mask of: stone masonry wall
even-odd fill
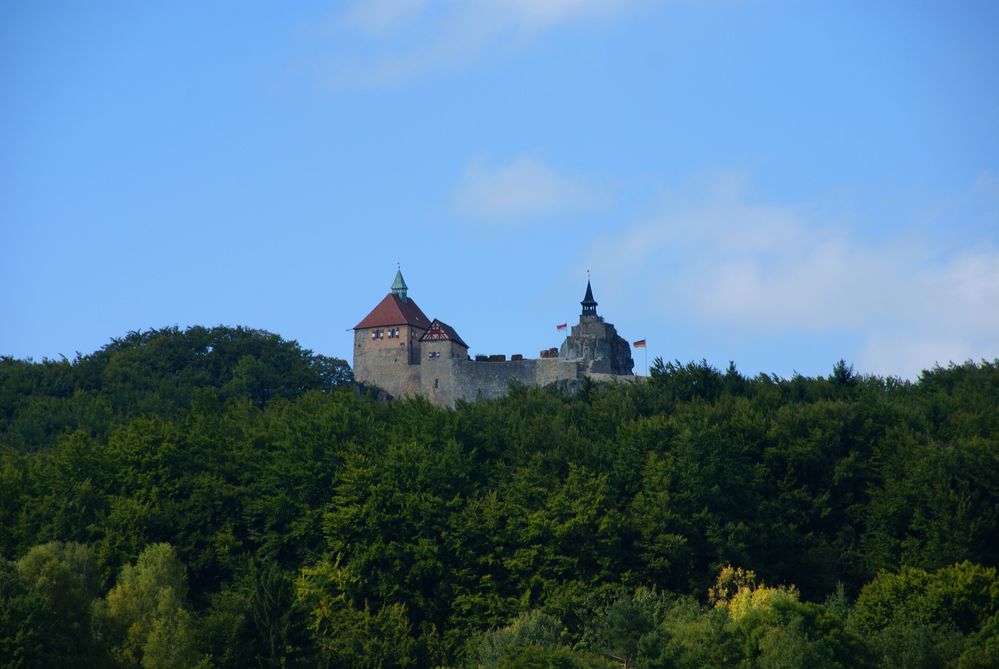
[[[602,317],[594,315],[582,315],[578,325],[572,326],[570,334],[561,347],[559,357],[568,360],[588,360],[588,371],[596,373],[630,375],[634,372],[630,344],[618,335],[614,326],[604,321]]]
[[[527,360],[500,362],[479,362],[467,360],[452,360],[453,399],[470,401],[495,398],[505,395],[512,380],[526,385],[535,384],[537,360]]]
[[[506,394],[511,382],[541,386],[556,384],[575,383],[581,378],[582,365],[577,362],[554,359],[532,359],[498,362],[473,361],[465,359],[452,359],[429,365],[425,363],[423,385],[426,395],[429,399],[445,406],[453,406],[457,400],[469,401],[498,398]],[[431,373],[438,382],[435,387],[429,377]]]
[[[434,404],[445,406],[453,406],[455,402],[454,385],[452,375],[453,361],[458,360],[467,360],[467,348],[451,341],[428,341],[422,343],[421,380],[421,394]]]
[[[412,328],[402,325],[399,338],[390,338],[386,335],[380,340],[371,340],[371,329],[355,330],[354,357],[354,378],[359,382],[377,386],[394,397],[418,396],[421,390],[420,365],[409,364],[412,359],[419,360],[419,347],[418,336],[423,332],[418,328]]]

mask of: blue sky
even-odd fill
[[[647,338],[649,359],[705,359],[722,368],[732,359],[745,373],[825,374],[843,357],[862,372],[913,378],[932,364],[999,356],[999,3],[559,0],[300,2],[12,2],[0,7],[0,354],[39,358],[90,352],[131,330],[172,325],[245,325],[273,331],[319,353],[350,358],[350,329],[385,295],[400,262],[412,296],[427,314],[453,325],[476,353],[536,353],[561,342],[554,325],[577,317],[589,269],[600,312],[629,340]]]

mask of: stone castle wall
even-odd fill
[[[507,393],[512,382],[531,386],[555,385],[569,392],[577,390],[585,377],[600,381],[618,381],[631,379],[630,348],[624,353],[619,345],[604,338],[572,334],[563,345],[563,357],[490,362],[469,360],[466,348],[449,341],[417,342],[420,330],[407,327],[398,339],[369,341],[370,333],[362,331],[355,332],[355,377],[359,382],[377,386],[396,398],[423,396],[435,405],[453,407],[457,402],[499,398]],[[613,326],[601,322],[592,326],[593,330],[608,328],[613,332]],[[615,356],[611,359],[604,357],[593,360],[591,356]],[[612,370],[626,368],[627,375]]]
[[[569,335],[561,346],[559,357],[570,360],[588,360],[588,371],[601,374],[629,375],[633,374],[633,363],[630,344],[620,336],[613,325],[605,322],[602,317],[595,315],[582,315],[579,324],[573,326]]]
[[[420,364],[410,364],[420,360],[420,343],[418,339],[423,330],[405,325],[399,327],[400,336],[391,338],[386,334],[380,339],[371,339],[371,330],[356,330],[354,340],[354,377],[359,382],[376,386],[395,397],[413,396],[420,394],[421,386]]]
[[[630,344],[617,333],[614,326],[595,313],[596,304],[588,282],[579,323],[573,326],[561,347],[558,357],[501,361],[469,360],[467,347],[457,341],[452,329],[447,339],[419,342],[426,330],[414,325],[398,325],[399,336],[394,336],[396,327],[367,327],[355,330],[354,355],[354,375],[358,382],[379,387],[394,398],[423,396],[436,405],[453,407],[457,402],[497,398],[507,394],[511,383],[533,386],[555,385],[566,391],[577,391],[585,378],[604,381],[634,380]],[[401,291],[401,300],[405,300],[405,285],[399,272],[392,292]],[[412,324],[426,318],[421,312],[418,319],[398,314],[390,318],[404,318]],[[386,322],[383,313],[370,322]]]
[[[498,362],[475,361],[464,358],[425,360],[422,366],[422,394],[436,404],[452,407],[459,400],[469,401],[498,398],[506,394],[511,383],[541,386],[556,384],[574,388],[584,373],[584,365],[578,362],[555,359],[532,359]]]
[[[369,348],[355,358],[355,377],[358,381],[379,387],[393,397],[400,398],[422,396],[435,405],[453,407],[457,401],[472,401],[502,397],[508,392],[511,382],[535,387],[554,385],[571,392],[577,390],[585,377],[602,382],[632,380],[637,377],[602,371],[610,363],[600,360],[550,358],[515,360],[498,362],[476,361],[468,359],[467,350],[450,342],[424,342],[419,352],[418,364],[409,364],[406,346],[370,347],[369,341]],[[439,352],[439,357],[430,357],[431,352]]]
[[[537,360],[525,360],[501,362],[481,362],[466,360],[450,360],[453,366],[452,381],[454,386],[453,393],[454,400],[463,400],[470,401],[495,398],[507,393],[511,381],[527,385],[535,384]]]

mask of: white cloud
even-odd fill
[[[755,201],[740,174],[721,174],[708,179],[706,183],[671,194],[653,216],[618,235],[608,235],[594,242],[583,260],[607,278],[607,289],[623,296],[636,285],[654,285],[646,294],[647,303],[634,308],[651,313],[676,313],[679,308],[706,329],[721,328],[744,337],[766,338],[797,331],[804,337],[834,333],[862,342],[853,356],[861,371],[912,377],[936,363],[960,362],[973,357],[999,357],[999,247],[982,233],[949,244],[952,250],[943,256],[922,227],[918,233],[904,232],[891,239],[866,239],[860,220],[846,225],[827,210]],[[994,184],[987,176],[979,179],[969,192],[993,194]],[[977,209],[991,212],[991,230],[999,220],[993,208]]]
[[[478,218],[500,220],[510,223],[517,223],[543,216],[580,211],[601,205],[605,197],[600,194],[601,189],[583,178],[560,173],[533,156],[523,155],[506,164],[490,164],[482,157],[473,158],[466,167],[453,194],[454,207],[459,214]]]
[[[975,358],[975,352],[968,342],[959,338],[936,336],[924,336],[908,333],[899,333],[885,334],[874,332],[867,337],[857,360],[858,368],[866,373],[914,378],[924,369],[929,369],[938,364],[945,367],[952,363],[959,363]]]
[[[358,0],[349,5],[335,22],[342,32],[334,42],[351,42],[350,56],[334,56],[327,64],[330,70],[327,77],[333,87],[376,86],[393,84],[430,71],[465,68],[490,51],[505,51],[529,44],[544,32],[567,24],[595,19],[606,20],[631,14],[645,2],[640,0]]]
[[[557,24],[573,20],[619,16],[634,9],[637,3],[626,0],[496,0],[492,3],[482,3],[487,5],[492,4],[497,12],[505,14],[522,30],[536,30],[548,28]]]
[[[429,0],[365,0],[353,4],[348,10],[346,17],[349,24],[354,25],[366,32],[373,35],[382,35],[416,17],[426,10]]]

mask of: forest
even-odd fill
[[[589,384],[572,396],[550,388],[512,387],[507,397],[439,409],[420,399],[385,401],[372,389],[356,387],[347,362],[313,353],[270,332],[218,326],[134,331],[91,354],[41,362],[0,357],[0,668],[85,667],[94,669],[358,667],[628,669],[743,667],[995,668],[999,662],[999,359],[926,369],[915,381],[860,375],[842,360],[824,377],[745,376],[736,368],[657,360],[644,384]]]

